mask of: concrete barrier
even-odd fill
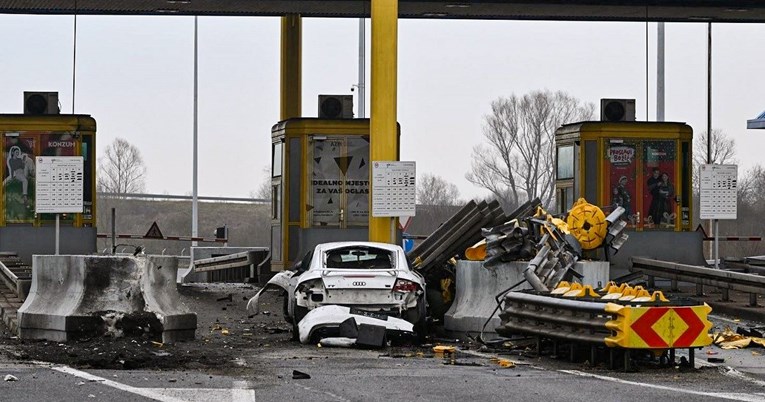
[[[19,337],[23,339],[45,339],[53,341],[60,341],[107,334],[140,333],[147,328],[154,333],[161,333],[163,343],[194,339],[197,322],[196,314],[189,311],[181,302],[176,288],[177,258],[170,256],[37,256],[33,257],[33,273],[30,294],[18,312]]]
[[[455,284],[456,288],[454,302],[444,318],[444,326],[446,330],[477,335],[489,317],[498,305],[494,296],[524,279],[522,272],[528,266],[528,262],[512,262],[491,268],[484,268],[482,261],[472,261],[460,260],[455,267],[456,271]],[[484,333],[485,339],[497,338],[495,328],[500,325],[499,316],[495,314]],[[524,283],[515,290],[530,289],[528,283]]]
[[[447,331],[466,333],[473,335],[479,334],[482,328],[497,306],[496,295],[523,280],[523,272],[528,265],[528,261],[509,262],[492,268],[484,268],[482,261],[473,261],[459,260],[456,266],[456,289],[454,302],[444,318],[444,326]],[[574,270],[583,275],[582,283],[594,286],[603,285],[607,282],[609,275],[609,263],[598,261],[579,261],[574,265]],[[496,313],[484,331],[484,339],[497,338],[495,328],[500,325],[500,318]],[[523,283],[513,290],[531,289],[528,283]]]

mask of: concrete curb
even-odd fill
[[[179,259],[169,256],[33,256],[33,274],[30,294],[18,312],[19,337],[25,339],[46,339],[54,341],[62,341],[148,327],[157,332],[161,332],[163,342],[173,342],[178,340],[193,339],[197,322],[196,315],[188,310],[180,301],[175,282]]]

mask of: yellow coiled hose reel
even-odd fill
[[[584,250],[591,250],[600,246],[605,239],[607,232],[607,225],[606,216],[600,208],[587,202],[583,197],[575,202],[568,215],[567,220],[568,229],[573,236],[578,240]]]

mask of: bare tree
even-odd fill
[[[250,197],[258,199],[271,200],[272,198],[272,189],[271,174],[271,170],[269,166],[265,166],[262,170],[263,176],[263,180],[260,184],[257,189],[250,192]]]
[[[99,158],[99,168],[97,176],[97,189],[101,192],[108,192],[120,194],[143,192],[145,185],[145,181],[146,169],[142,158],[139,149],[122,138],[116,138],[107,148],[103,157]]]
[[[706,130],[695,137],[694,141],[693,152],[693,170],[692,175],[694,186],[694,192],[698,192],[699,174],[699,169],[701,165],[709,163],[716,164],[727,164],[736,163],[735,155],[736,151],[735,140],[727,136],[722,130],[716,129],[711,129],[711,160],[707,162],[708,145],[708,138]]]
[[[473,160],[471,170],[465,177],[472,183],[488,190],[507,207],[513,208],[525,201],[538,197],[547,206],[552,205],[554,194],[554,134],[556,129],[564,124],[579,121],[592,120],[596,106],[591,103],[584,103],[564,92],[553,92],[546,90],[532,92],[521,97],[512,94],[509,98],[500,98],[492,102],[492,112],[484,118],[483,134],[488,144],[477,145],[473,150]]]
[[[456,185],[447,181],[439,176],[426,173],[421,176],[417,183],[417,192],[416,196],[418,204],[424,205],[441,206],[450,206],[459,204],[459,191]]]

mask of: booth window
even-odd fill
[[[277,142],[272,145],[272,177],[278,177],[282,176],[282,166],[283,142]]]
[[[574,176],[574,145],[564,145],[557,148],[557,170],[556,174],[557,180],[572,179]]]

